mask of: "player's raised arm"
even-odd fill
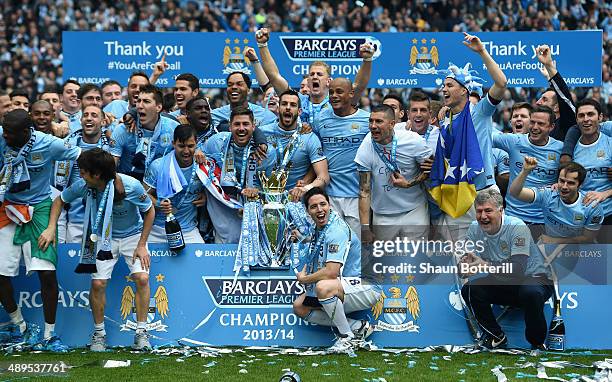
[[[507,85],[507,79],[504,73],[486,50],[480,39],[476,36],[464,32],[465,38],[463,43],[469,48],[480,55],[481,58],[486,67],[489,74],[494,82],[493,86],[489,89],[489,95],[496,100],[501,100]]]
[[[244,50],[244,56],[249,59],[253,66],[255,72],[256,78],[263,92],[265,92],[270,85],[270,81],[263,68],[254,48],[250,47],[246,47]]]
[[[535,195],[534,191],[532,189],[523,187],[526,179],[530,172],[537,166],[537,162],[536,158],[525,156],[523,167],[521,171],[513,181],[508,190],[511,195],[516,198],[524,202],[530,203],[534,201]]]
[[[372,65],[372,61],[374,53],[374,48],[370,43],[360,44],[359,50],[360,56],[364,59],[356,76],[353,85],[354,95],[352,101],[353,104],[359,104],[360,98],[362,94],[366,88],[370,78],[371,74]]]
[[[157,81],[164,73],[169,67],[169,65],[170,64],[166,63],[166,56],[165,53],[161,60],[155,63],[154,65],[154,69],[149,78],[149,82],[154,85],[158,82]]]
[[[280,94],[289,88],[288,82],[282,77],[276,64],[272,57],[267,45],[269,40],[269,30],[266,28],[262,28],[256,32],[256,38],[260,54],[261,64],[266,75],[277,94]]]

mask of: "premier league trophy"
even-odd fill
[[[272,261],[270,265],[273,268],[288,266],[289,256],[288,236],[285,231],[287,230],[285,204],[287,200],[287,193],[285,190],[288,177],[288,173],[283,170],[274,170],[269,177],[263,172],[259,172],[259,178],[264,192],[263,209],[263,222],[269,243],[272,255]]]

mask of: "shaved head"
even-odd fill
[[[46,100],[38,100],[31,105],[31,110],[34,110],[34,108],[41,109],[48,109],[52,111],[53,111],[53,107],[51,104],[51,103]]]
[[[340,78],[336,78],[331,81],[330,87],[343,87],[348,90],[352,90],[352,83],[349,79],[342,77],[338,77]]]
[[[354,111],[352,105],[352,99],[354,96],[354,92],[352,86],[352,82],[346,78],[336,78],[331,81],[329,88],[329,97],[330,103],[336,115],[341,116],[345,116],[350,114]]]
[[[55,113],[53,107],[50,102],[44,100],[40,100],[33,103],[30,109],[30,114],[36,130],[41,131],[47,134],[52,134],[52,124]]]

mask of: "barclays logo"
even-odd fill
[[[372,44],[374,51],[373,59],[378,58],[382,51],[382,43],[377,39],[370,36],[327,36],[323,37],[313,36],[281,36],[280,39],[289,59],[293,61],[312,61],[316,60],[337,61],[359,61],[362,59],[359,53],[359,46],[366,43]]]
[[[272,305],[290,307],[295,299],[305,292],[305,287],[296,281],[295,277],[261,278],[241,278],[235,279],[232,277],[204,277],[202,278],[216,306],[221,307],[239,307],[256,308],[265,305]]]

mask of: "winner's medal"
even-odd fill
[[[90,236],[90,240],[94,243],[96,243],[98,241],[98,237],[97,234],[93,233]]]

